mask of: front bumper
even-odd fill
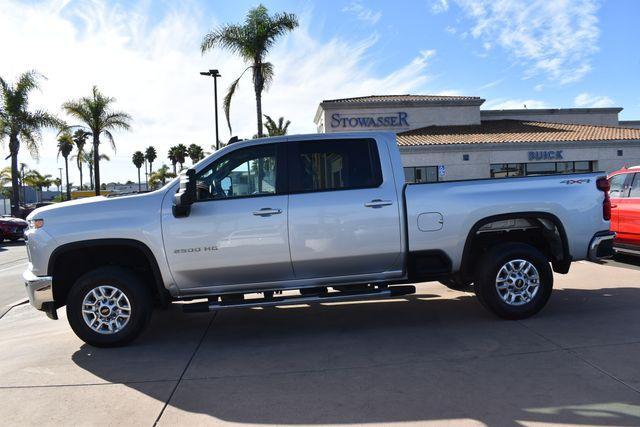
[[[615,232],[605,231],[603,232],[596,233],[592,239],[589,246],[588,259],[591,261],[597,261],[604,259],[611,258],[614,254],[613,246],[613,242],[615,237]]]
[[[48,276],[37,276],[28,270],[23,273],[23,280],[24,280],[29,301],[36,309],[46,312],[49,317],[53,319],[57,319],[57,317],[53,295],[52,282],[52,277]]]

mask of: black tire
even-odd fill
[[[455,278],[451,278],[449,279],[445,279],[438,282],[450,289],[457,291],[466,292],[473,292],[473,282],[469,281],[463,281],[459,279]]]
[[[547,258],[536,248],[526,244],[518,243],[506,243],[490,249],[482,258],[476,271],[476,277],[473,288],[480,302],[490,311],[502,318],[514,320],[527,318],[539,312],[547,303],[553,289],[553,274]],[[499,292],[496,285],[498,275],[506,264],[513,260],[516,266],[526,266],[516,260],[523,260],[534,266],[538,274],[538,290],[527,302],[522,296],[517,296],[512,304],[504,300],[500,293],[506,296],[507,290]],[[516,279],[511,287],[514,293],[520,293],[526,286],[524,281],[520,282]]]
[[[97,347],[115,347],[124,345],[135,339],[144,329],[148,323],[153,309],[153,297],[148,287],[131,271],[124,268],[110,266],[96,269],[85,274],[78,279],[69,292],[66,309],[69,324],[78,337],[88,344]],[[84,320],[82,311],[83,301],[90,291],[99,286],[109,286],[120,290],[129,301],[130,315],[129,319],[119,331],[111,333],[101,333],[92,329]]]

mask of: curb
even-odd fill
[[[6,305],[1,308],[0,309],[0,319],[2,319],[9,311],[15,307],[28,303],[28,298],[23,298],[21,299],[13,302]]]

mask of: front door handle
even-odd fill
[[[264,217],[282,213],[282,209],[263,208],[258,211],[253,212],[253,215],[258,216],[262,216]]]
[[[376,208],[380,208],[384,206],[388,206],[393,204],[393,202],[391,201],[378,199],[374,199],[364,204],[365,207]]]

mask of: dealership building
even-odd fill
[[[395,95],[383,95],[327,100],[320,103],[314,120],[319,132],[324,133],[375,130],[392,131],[396,133],[408,183],[483,178],[499,178],[564,173],[599,171],[611,172],[624,166],[640,164],[640,121],[618,121],[618,115],[623,108],[514,109],[510,110],[482,110],[483,98],[469,96]]]

